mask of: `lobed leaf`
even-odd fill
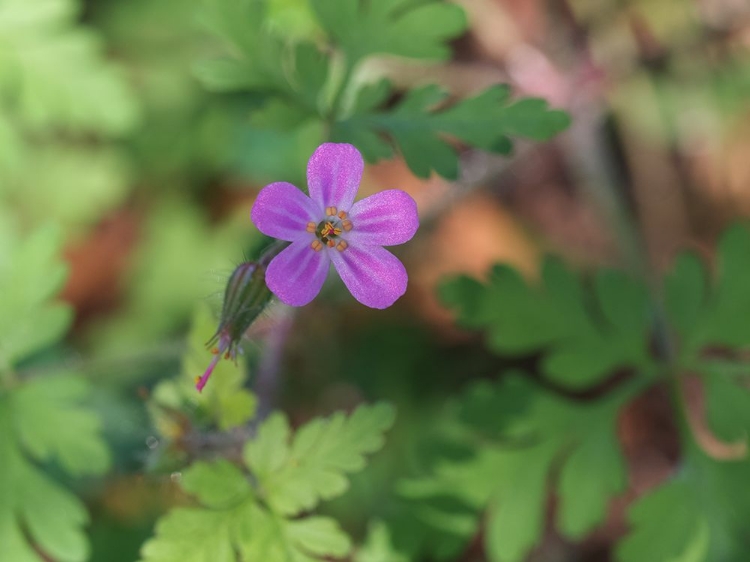
[[[486,329],[489,347],[499,353],[511,355],[529,354],[538,351],[546,351],[541,366],[543,371],[552,381],[574,388],[584,388],[599,382],[616,370],[625,367],[647,370],[652,363],[649,353],[650,320],[647,293],[643,286],[623,273],[614,271],[599,271],[593,281],[593,300],[587,293],[585,285],[559,261],[547,257],[542,266],[541,283],[537,286],[526,283],[515,269],[501,265],[494,267],[486,285],[461,276],[441,285],[440,294],[444,303],[458,311],[459,321],[469,327]]]
[[[388,404],[379,404],[374,406],[360,406],[348,418],[340,412],[327,419],[317,419],[305,425],[290,440],[290,430],[286,418],[281,414],[273,414],[259,430],[257,438],[246,445],[244,452],[245,461],[257,479],[263,499],[275,510],[284,514],[291,515],[314,508],[321,499],[330,499],[343,493],[349,485],[345,474],[361,470],[365,465],[365,455],[376,451],[383,446],[383,434],[394,422],[394,409]]]
[[[353,64],[368,56],[378,54],[388,54],[410,58],[443,60],[449,58],[451,52],[446,42],[464,33],[467,25],[466,16],[460,6],[439,0],[381,0],[377,2],[369,2],[361,0],[311,0],[313,9],[323,27]]]
[[[427,178],[433,169],[437,174],[450,179],[458,178],[458,158],[454,149],[446,140],[447,136],[484,150],[506,154],[512,150],[511,135],[540,140],[546,140],[568,127],[569,119],[565,112],[550,109],[542,99],[526,99],[510,102],[508,88],[504,86],[493,86],[471,98],[456,102],[445,108],[449,95],[436,85],[429,85],[409,91],[395,107],[389,110],[377,109],[391,89],[386,82],[363,88],[355,101],[353,114],[336,122],[332,131],[332,138],[337,141],[354,143],[370,163],[392,155],[392,145],[397,147],[414,175]]]

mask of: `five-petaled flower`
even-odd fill
[[[306,305],[319,293],[327,276],[331,262],[353,296],[361,303],[373,308],[385,308],[391,305],[405,292],[408,278],[403,264],[382,246],[402,244],[411,239],[419,225],[416,202],[402,190],[386,190],[354,203],[364,167],[362,156],[353,145],[328,143],[320,145],[309,160],[307,171],[309,197],[293,185],[285,182],[272,183],[261,190],[251,212],[252,221],[260,231],[269,236],[292,243],[268,264],[265,280],[268,287],[282,302],[294,306]]]

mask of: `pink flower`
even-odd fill
[[[269,263],[266,273],[266,285],[283,302],[292,306],[301,306],[309,303],[320,291],[328,273],[331,262],[353,296],[364,305],[374,308],[385,308],[393,304],[406,290],[408,277],[402,262],[382,247],[404,243],[411,239],[419,225],[416,204],[410,196],[401,190],[386,190],[354,203],[364,167],[362,156],[356,148],[349,144],[326,143],[318,147],[308,162],[307,175],[310,197],[291,184],[283,182],[272,183],[261,190],[251,212],[251,220],[263,234],[292,243]]]

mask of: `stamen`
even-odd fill
[[[312,249],[317,252],[322,250],[323,246],[323,244],[318,240],[314,240],[311,245]]]
[[[338,217],[341,219],[346,219],[347,215],[348,214],[344,211],[340,211],[338,214]]]
[[[347,242],[343,241],[340,241],[336,248],[338,251],[342,252],[348,248],[348,246]]]
[[[337,208],[334,206],[328,206],[325,211],[328,216],[335,216],[337,213]]]
[[[218,347],[214,347],[211,349],[211,353],[214,355],[218,355],[219,354],[219,350]]]
[[[328,239],[327,242],[327,246],[332,248],[333,247],[336,245],[335,241],[331,239]]]
[[[314,233],[316,229],[316,224],[313,222],[308,222],[308,223],[306,227],[307,232],[312,233]]]
[[[333,234],[334,236],[338,236],[342,233],[342,229],[337,227],[334,227],[333,230]]]
[[[352,221],[347,219],[342,221],[342,225],[344,230],[348,232],[352,230],[353,226],[353,225]]]

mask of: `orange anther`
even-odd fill
[[[336,247],[337,250],[341,252],[348,248],[348,243],[342,240],[339,243]]]
[[[315,251],[321,251],[323,247],[323,244],[318,240],[314,240],[311,245],[311,248]]]
[[[328,216],[335,216],[337,213],[337,208],[334,206],[328,206],[325,211]]]
[[[347,215],[348,214],[344,211],[340,211],[338,214],[338,217],[341,219],[346,219]]]
[[[313,222],[308,222],[308,223],[306,227],[307,232],[312,233],[314,233],[316,229],[316,224]]]
[[[352,230],[353,226],[353,225],[352,221],[348,220],[343,220],[342,225],[344,230],[348,232],[348,231]]]

